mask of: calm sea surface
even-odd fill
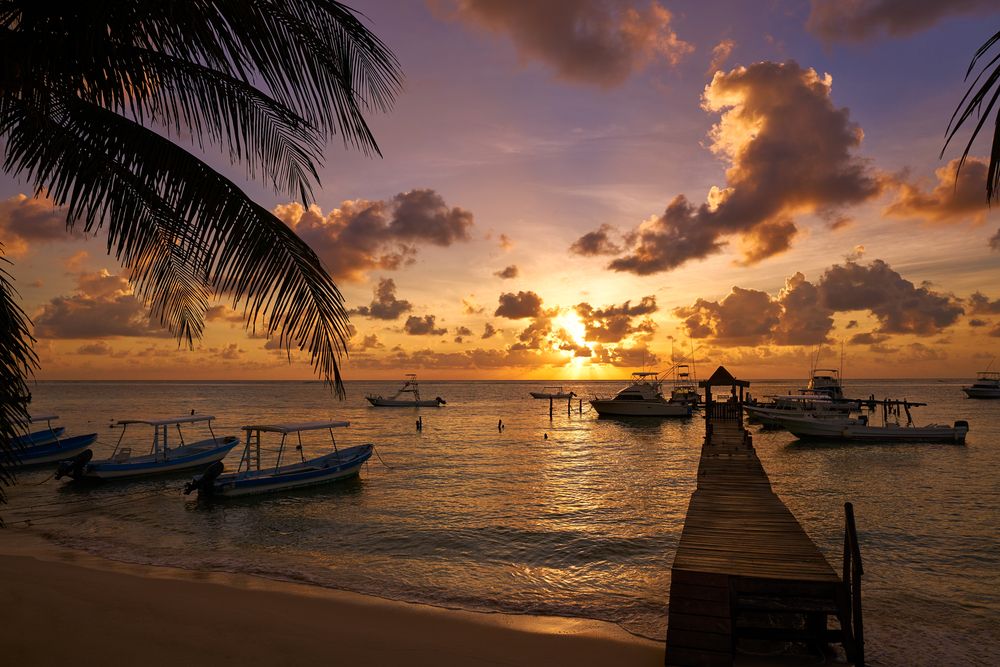
[[[338,444],[374,443],[386,466],[374,457],[357,480],[313,490],[203,505],[179,491],[189,475],[82,489],[47,478],[49,470],[24,473],[2,512],[7,521],[32,516],[36,529],[57,543],[126,561],[255,574],[446,607],[593,618],[614,622],[637,635],[664,638],[670,565],[693,484],[703,431],[702,420],[598,420],[586,405],[567,414],[564,401],[550,420],[547,403],[527,396],[545,382],[426,382],[420,386],[425,399],[440,395],[449,402],[444,408],[373,409],[363,400],[366,392],[393,393],[396,382],[348,382],[349,400],[338,404],[319,383],[124,383],[42,382],[36,386],[34,412],[57,412],[70,433],[99,432],[95,456],[110,453],[121,430],[108,428],[110,420],[197,412],[216,415],[215,434],[238,434],[242,424],[332,418],[350,420],[351,428],[338,430]],[[1000,401],[964,400],[959,381],[849,382],[848,395],[909,398],[932,404],[916,411],[917,423],[970,421],[967,445],[814,445],[797,442],[785,432],[755,434],[755,444],[775,488],[833,564],[840,563],[844,500],[855,503],[864,560],[864,611],[869,658],[876,665],[999,664],[1000,653]],[[581,396],[614,392],[622,382],[566,384]],[[137,453],[150,445],[148,427],[130,427],[125,440]],[[750,390],[756,395],[787,392],[802,383],[758,382]],[[306,455],[328,448],[318,433],[305,442]],[[238,447],[226,462],[231,469],[238,461]],[[424,431],[414,429],[417,416],[423,416]]]

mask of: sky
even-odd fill
[[[965,377],[985,368],[1000,349],[1000,214],[986,206],[984,189],[990,124],[955,181],[963,140],[941,153],[946,124],[968,85],[962,78],[976,49],[1000,27],[1000,5],[986,0],[836,0],[745,2],[666,0],[357,0],[348,3],[397,55],[406,80],[391,112],[368,116],[383,157],[367,157],[333,140],[326,148],[315,200],[307,206],[246,177],[243,169],[210,152],[206,159],[294,229],[317,252],[341,289],[352,317],[348,356],[341,365],[347,379],[394,379],[412,371],[425,379],[612,379],[692,360],[706,377],[719,363],[746,378],[799,378],[814,364],[844,368],[845,377]],[[245,330],[242,314],[223,298],[212,304],[204,337],[189,350],[151,321],[103,240],[65,231],[65,213],[32,196],[25,183],[3,175],[0,179],[0,233],[25,310],[32,318],[43,379],[312,379],[307,357]]]

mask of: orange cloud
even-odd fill
[[[970,156],[959,172],[959,158],[954,159],[935,171],[938,183],[929,192],[901,178],[894,178],[887,181],[888,185],[896,188],[895,200],[883,211],[885,215],[901,218],[918,218],[933,222],[957,222],[970,221],[982,224],[989,209],[982,185],[987,181],[988,161]]]
[[[562,80],[608,87],[620,84],[632,74],[654,61],[676,65],[695,47],[679,38],[672,28],[672,14],[658,2],[641,2],[637,0],[547,0],[535,2],[511,2],[507,0],[432,0],[431,5],[442,15],[510,37],[522,58],[538,60],[552,67]]]
[[[0,202],[0,235],[5,245],[5,253],[14,257],[24,255],[32,243],[44,243],[72,238],[66,224],[66,209],[54,207],[51,202],[43,197],[29,197],[23,194],[19,194]]]

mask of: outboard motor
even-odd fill
[[[86,472],[87,465],[93,456],[93,452],[89,448],[71,458],[60,462],[55,475],[55,479],[60,479],[67,475],[76,480],[83,476]]]
[[[436,399],[435,399],[438,403],[440,405],[445,405],[446,403],[446,401],[440,397],[436,397]]]
[[[193,491],[197,490],[201,494],[211,494],[213,487],[215,481],[224,469],[224,464],[220,461],[216,461],[209,466],[201,475],[197,476],[185,485],[183,494],[188,495]]]

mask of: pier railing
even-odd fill
[[[857,667],[864,667],[864,638],[861,593],[861,580],[863,569],[852,502],[845,502],[845,527],[842,577],[847,607],[840,619],[848,657]]]

